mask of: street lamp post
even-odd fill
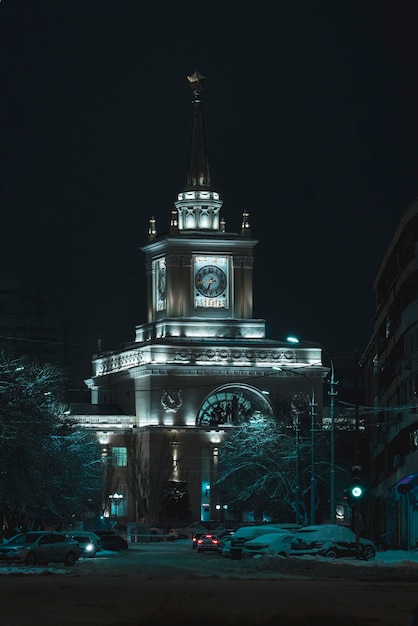
[[[311,524],[315,524],[316,494],[316,470],[315,439],[315,393],[313,385],[312,386],[311,411]]]
[[[295,432],[296,440],[296,477],[295,500],[296,524],[300,524],[300,432],[299,411],[297,411],[296,416]]]
[[[335,409],[334,402],[338,392],[335,391],[334,366],[332,359],[330,359],[331,369],[330,389],[329,393],[330,399],[330,420],[331,424],[330,429],[331,429],[330,460],[331,467],[330,484],[330,522],[335,523],[336,508],[335,510]]]
[[[292,401],[293,406],[296,417],[295,422],[295,450],[296,454],[295,471],[296,484],[295,489],[295,520],[296,524],[300,524],[300,421],[299,414],[300,412],[296,396],[294,393],[294,397]]]
[[[120,494],[116,492],[108,496],[111,503],[115,508],[115,516],[118,517],[119,515],[119,506],[124,498],[123,494]]]
[[[323,352],[324,352],[329,360],[331,369],[330,386],[330,390],[328,394],[330,398],[330,522],[334,524],[336,515],[335,498],[335,399],[338,394],[334,387],[339,383],[335,381],[335,373],[333,360],[324,348],[322,347]],[[290,335],[286,340],[290,343],[299,343],[299,338]],[[304,342],[308,344],[313,342]]]

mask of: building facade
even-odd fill
[[[217,474],[218,450],[229,428],[238,428],[241,422],[257,414],[273,414],[272,396],[302,391],[315,395],[318,417],[322,410],[323,377],[327,370],[322,364],[321,345],[309,343],[292,346],[285,342],[266,338],[265,320],[253,318],[253,264],[256,241],[251,234],[249,214],[245,212],[238,218],[240,226],[236,232],[229,231],[221,214],[222,200],[212,184],[206,151],[202,99],[203,77],[196,72],[188,78],[192,91],[192,112],[187,182],[167,216],[168,231],[160,233],[155,218],[149,220],[148,240],[143,247],[147,278],[147,321],[135,328],[135,341],[123,349],[96,354],[93,358],[91,377],[85,382],[91,391],[91,407],[78,408],[78,418],[86,428],[94,429],[102,442],[105,457],[116,447],[119,466],[108,488],[112,514],[121,513],[129,521],[141,520],[142,515],[135,492],[138,476],[143,480],[146,469],[155,492],[163,487],[154,476],[169,477],[171,492],[166,495],[179,505],[173,509],[173,516],[194,520],[216,519],[218,503],[213,487]]]
[[[377,305],[374,323],[374,332],[362,360],[365,384],[366,405],[374,409],[367,414],[367,429],[369,445],[370,484],[369,495],[369,505],[370,533],[384,543],[409,549],[418,546],[418,407],[417,403],[418,375],[418,200],[415,200],[406,210],[384,256],[374,283]]]

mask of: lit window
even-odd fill
[[[114,465],[122,467],[123,466],[127,466],[127,448],[125,447],[113,447],[112,450],[112,457],[113,463]]]

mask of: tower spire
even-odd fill
[[[200,230],[220,231],[220,218],[219,213],[223,203],[218,193],[212,190],[205,141],[201,94],[205,77],[196,71],[191,76],[187,77],[193,92],[192,109],[192,121],[189,152],[189,163],[187,181],[187,186],[179,193],[175,205],[178,217],[175,221],[175,229],[171,228],[170,232]],[[225,223],[222,221],[222,232],[225,232]]]
[[[204,128],[203,113],[201,97],[205,77],[196,70],[191,76],[186,76],[192,89],[193,96],[192,105],[192,120],[190,137],[189,158],[189,165],[188,169],[186,190],[196,189],[196,188],[209,190],[211,187],[211,183],[209,167],[207,155]]]

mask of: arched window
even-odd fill
[[[258,389],[245,385],[228,385],[211,392],[204,401],[198,414],[196,420],[196,425],[201,426],[236,425],[247,420],[257,414],[272,414],[273,410],[268,400]]]

